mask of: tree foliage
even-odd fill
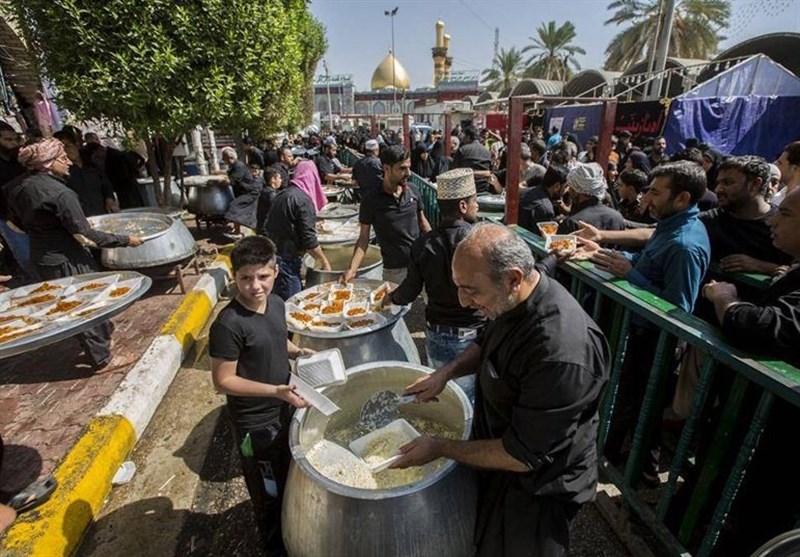
[[[508,50],[501,48],[494,58],[492,68],[487,69],[482,72],[482,78],[487,90],[501,92],[514,86],[519,80],[525,69],[522,52],[513,47]]]
[[[606,50],[605,70],[624,71],[639,61],[649,57],[659,30],[664,25],[661,21],[666,10],[664,0],[615,0],[608,5],[608,11],[614,10],[614,14],[605,24],[629,25],[612,39]],[[668,55],[679,58],[702,59],[710,59],[717,52],[719,43],[724,37],[719,33],[728,26],[730,14],[730,2],[726,0],[677,0],[669,46]]]
[[[531,44],[525,47],[522,52],[534,51],[533,55],[528,59],[525,77],[567,81],[571,78],[573,70],[580,70],[580,65],[574,57],[579,54],[586,55],[586,50],[572,43],[576,37],[575,26],[569,21],[558,27],[555,21],[551,21],[546,24],[542,23],[536,30],[536,36],[530,38]]]
[[[43,73],[58,87],[59,103],[82,119],[103,118],[142,137],[157,136],[173,139],[200,123],[231,130],[247,129],[267,132],[304,124],[312,70],[326,48],[323,28],[308,12],[305,0],[103,0],[9,0],[24,37],[36,53]]]

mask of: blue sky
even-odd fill
[[[391,47],[390,18],[384,15],[384,10],[400,7],[395,18],[395,48],[398,58],[409,73],[412,88],[431,84],[433,77],[431,50],[435,41],[435,23],[438,17],[445,22],[445,31],[451,35],[450,55],[454,57],[453,70],[481,70],[490,66],[493,55],[494,27],[500,30],[500,48],[525,47],[539,23],[554,20],[560,24],[567,20],[573,21],[577,32],[577,44],[586,50],[587,54],[578,58],[582,68],[602,68],[606,45],[618,31],[617,27],[602,24],[611,16],[606,9],[609,0],[313,0],[310,10],[326,26],[329,48],[325,56],[331,74],[353,74],[358,90],[368,89],[372,72]],[[722,50],[748,38],[766,33],[782,31],[800,31],[800,0],[732,0],[731,24],[726,33],[728,37],[721,45]],[[324,73],[321,61],[317,73]]]

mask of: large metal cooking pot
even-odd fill
[[[155,207],[140,207],[136,208],[122,209],[119,213],[157,213],[166,215],[174,219],[180,219],[183,212],[181,208],[173,206],[161,207],[153,206]]]
[[[198,249],[193,236],[184,223],[179,219],[170,219],[171,225],[163,235],[148,241],[137,247],[103,248],[101,252],[101,261],[103,266],[109,269],[143,269],[181,262],[192,257]],[[163,218],[170,218],[162,215],[157,215]]]
[[[477,199],[480,211],[495,212],[502,212],[505,208],[505,195],[499,194],[490,194],[486,195],[479,195]]]
[[[320,264],[314,259],[307,256],[306,286],[310,287],[329,282],[337,281],[349,267],[353,252],[353,246],[336,244],[330,245],[321,244],[321,248],[331,265],[331,271],[325,271],[317,268]],[[361,265],[357,271],[356,278],[373,279],[380,280],[382,276],[382,258],[379,246],[369,245]]]
[[[157,200],[155,192],[155,187],[152,178],[139,178],[137,180],[139,189],[146,204],[151,205],[157,205]],[[177,207],[181,205],[181,194],[180,187],[176,181],[176,177],[173,177],[170,185],[169,202],[170,205]]]
[[[219,177],[207,177],[191,177],[193,178],[202,178],[198,180],[191,180],[185,179],[184,184],[188,192],[188,211],[200,217],[215,216],[223,216],[226,212],[234,197],[232,188],[220,181]]]
[[[347,329],[337,332],[314,332],[307,329],[299,330],[287,322],[287,327],[293,335],[292,340],[297,346],[319,351],[337,347],[340,351],[346,367],[356,366],[364,363],[389,360],[406,361],[416,364],[420,363],[419,353],[415,345],[408,328],[402,318],[409,310],[409,306],[399,307],[395,306],[390,314],[384,314],[385,321],[368,327],[352,330]],[[353,279],[352,284],[367,286],[374,289],[381,285],[383,281],[368,279]],[[297,305],[307,292],[303,291],[286,301]]]
[[[283,505],[282,523],[284,542],[291,557],[322,557],[337,556],[360,557],[389,556],[418,557],[467,557],[474,552],[472,541],[477,501],[477,492],[474,473],[469,469],[450,461],[418,483],[389,489],[368,490],[344,486],[323,476],[307,462],[305,454],[326,433],[326,428],[349,423],[355,419],[364,401],[377,391],[387,389],[399,391],[432,369],[401,362],[374,362],[349,369],[347,383],[326,387],[324,393],[343,409],[329,418],[313,408],[298,411],[292,421],[289,434],[292,457]],[[401,414],[431,419],[462,432],[461,439],[468,439],[471,431],[472,409],[466,395],[451,381],[440,396],[438,403],[405,405]]]

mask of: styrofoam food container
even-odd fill
[[[310,321],[314,318],[313,314],[304,311],[294,304],[287,303],[285,306],[285,312],[287,323],[291,324],[294,327],[301,330],[307,328]],[[301,320],[291,314],[297,314],[298,313],[308,317],[307,321]]]
[[[347,303],[353,296],[353,285],[348,283],[348,284],[333,283],[330,287],[329,298],[328,298],[331,302],[339,300]]]
[[[33,295],[54,294],[58,296],[63,294],[64,289],[68,287],[73,281],[73,277],[67,277],[65,278],[52,280],[48,280],[14,289],[11,296],[16,302],[21,298],[26,298]],[[46,284],[55,287],[51,289],[34,294],[38,289]]]
[[[323,315],[319,315],[314,317],[312,321],[308,323],[307,328],[313,332],[332,333],[339,332],[344,325],[344,319],[341,314],[331,315]]]
[[[554,221],[545,221],[541,222],[537,222],[537,226],[543,237],[547,238],[548,237],[556,234],[559,226],[558,222]]]
[[[312,355],[299,357],[297,359],[297,373],[299,377],[313,387],[317,387],[345,383],[347,379],[345,367],[340,350],[337,347],[332,349],[324,350]]]
[[[65,295],[78,294],[87,294],[94,293],[98,294],[102,292],[111,285],[112,285],[118,282],[120,275],[118,274],[114,274],[108,276],[99,278],[79,281],[77,280],[74,282],[64,291]],[[93,288],[86,289],[87,286],[92,286]]]
[[[395,448],[398,449],[412,440],[420,436],[420,433],[408,422],[404,419],[400,418],[353,441],[349,445],[350,450],[355,454],[363,458],[365,453],[372,443],[378,440],[382,437],[397,437],[398,446]],[[374,474],[387,468],[392,464],[402,458],[401,454],[396,454],[384,460],[376,463],[366,462]]]
[[[296,374],[290,374],[289,385],[295,388],[295,393],[307,401],[315,408],[328,417],[341,409],[326,396],[315,389]]]
[[[379,313],[375,312],[371,312],[366,315],[348,318],[346,318],[346,324],[349,330],[355,330],[371,326],[380,324],[386,321],[385,317]],[[371,322],[367,325],[361,324],[361,323],[367,320]]]
[[[382,301],[383,297],[387,295],[392,291],[394,287],[389,282],[385,282],[370,293],[369,299],[372,306],[376,306]]]
[[[572,235],[552,235],[547,237],[545,245],[545,249],[548,251],[555,249],[552,244],[559,242],[564,242],[568,243],[568,248],[563,248],[561,249],[567,253],[573,253],[577,248],[577,240],[576,236]]]

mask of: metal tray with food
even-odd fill
[[[99,215],[87,218],[92,228],[108,233],[129,236],[137,236],[146,241],[156,238],[166,233],[172,224],[173,220],[169,215],[154,213],[112,213],[114,214]]]
[[[82,332],[123,311],[144,294],[153,282],[150,278],[131,271],[92,273],[42,282],[6,292],[0,304],[0,333],[3,326],[12,327],[0,335],[0,359],[35,350]],[[123,292],[114,298],[111,294],[115,289]]]
[[[370,294],[382,287],[389,291],[397,287],[393,284],[369,279],[355,279],[349,283],[348,287],[352,286],[351,295],[349,300],[332,300],[332,292],[346,291],[337,283],[329,282],[299,293],[287,300],[287,327],[290,332],[310,335],[319,338],[339,338],[352,337],[371,332],[393,324],[410,310],[408,306],[388,306],[385,310],[377,312],[371,303]],[[340,322],[342,326],[337,328],[328,326],[320,321],[311,326],[302,326],[294,319],[290,318],[290,309],[301,311],[307,297],[321,303],[318,313],[306,312],[311,319],[308,324],[318,318]],[[359,315],[346,316],[347,309],[359,308]],[[311,292],[315,295],[310,297]]]
[[[344,204],[333,202],[334,203],[329,203],[317,213],[317,219],[329,219],[333,220],[350,219],[358,216],[359,212],[359,204]]]

